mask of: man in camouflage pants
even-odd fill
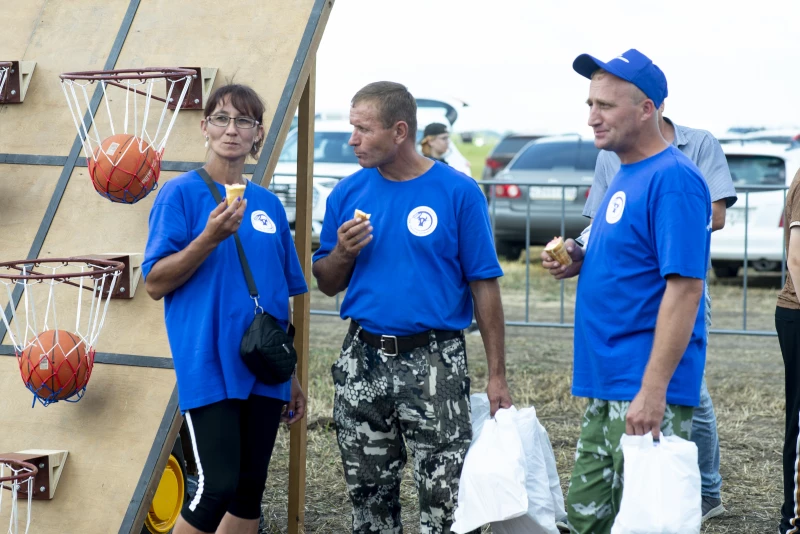
[[[447,166],[419,155],[415,149],[416,107],[414,98],[400,83],[380,82],[368,85],[354,96],[350,117],[354,130],[350,142],[363,169],[338,183],[328,199],[319,250],[315,253],[313,271],[322,292],[332,296],[347,288],[340,316],[352,320],[339,357],[332,369],[335,387],[334,416],[346,481],[353,508],[353,533],[401,534],[400,484],[409,446],[414,457],[414,475],[419,498],[421,534],[450,533],[463,461],[471,440],[470,389],[463,331],[472,321],[473,304],[487,353],[489,379],[487,389],[493,415],[499,407],[512,406],[504,373],[504,321],[497,278],[502,275],[494,249],[485,197],[472,179]]]
[[[419,493],[422,532],[441,532],[435,526],[452,514],[457,495],[461,464],[471,441],[469,386],[464,340],[462,336],[441,343],[431,334],[430,346],[392,357],[385,355],[348,333],[341,356],[332,369],[336,393],[334,415],[348,489],[362,505],[357,508],[359,531],[391,532],[400,522],[399,485],[407,456],[404,444],[397,434],[398,429],[406,436],[414,458],[416,487]]]

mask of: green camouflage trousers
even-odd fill
[[[349,333],[345,339],[340,357],[331,368],[335,387],[334,417],[347,487],[353,507],[353,533],[401,534],[400,481],[407,458],[406,443],[414,456],[414,477],[419,499],[421,534],[450,533],[463,461],[471,440],[470,393],[464,338],[460,337],[438,343],[432,333],[429,346],[395,356],[387,356]]]
[[[608,401],[590,398],[583,417],[581,433],[577,445],[575,466],[572,473],[567,500],[568,519],[572,534],[609,534],[621,502],[623,483],[623,454],[620,441],[626,429],[626,415],[631,402],[624,401]],[[675,435],[688,440],[691,432],[693,408],[679,405],[667,404],[660,431],[666,435]]]

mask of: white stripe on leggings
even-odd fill
[[[794,469],[794,517],[790,523],[794,524],[798,516],[798,512],[800,512],[800,503],[798,503],[798,493],[800,490],[798,487],[798,462],[800,459],[800,432],[798,432],[798,437],[796,443]],[[797,534],[800,526],[796,525],[790,530],[785,534]],[[800,426],[800,413],[799,415],[798,426]]]
[[[198,471],[198,485],[197,490],[193,499],[189,506],[190,511],[194,512],[199,503],[203,493],[204,487],[204,476],[202,464],[199,455],[197,447],[197,442],[194,430],[190,413],[187,410],[185,416],[192,443],[193,452]]]

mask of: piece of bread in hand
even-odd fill
[[[566,248],[564,240],[561,236],[556,236],[546,245],[544,250],[559,263],[563,266],[567,266],[571,265],[573,261]]]
[[[358,209],[355,209],[354,218],[355,219],[360,218],[363,220],[369,220],[371,215],[364,212]]]
[[[230,184],[225,184],[227,205],[231,205],[237,198],[243,198],[246,189],[246,185],[240,184],[228,185]]]

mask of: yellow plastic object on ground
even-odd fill
[[[178,460],[174,455],[170,455],[169,459],[153,499],[150,510],[145,521],[145,527],[153,534],[161,534],[170,532],[178,520],[184,501],[186,482]]]

